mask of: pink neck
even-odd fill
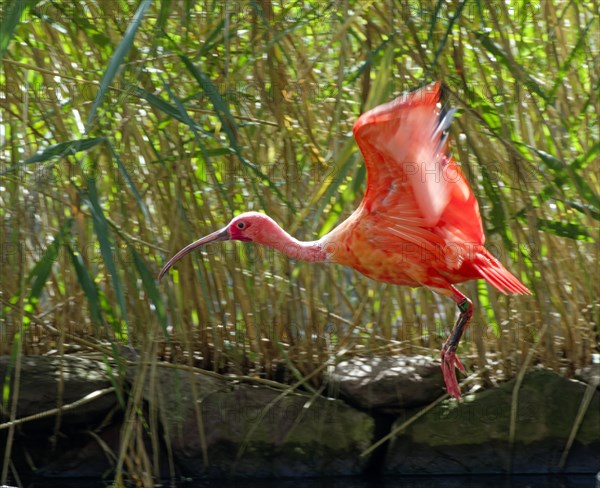
[[[254,240],[256,242],[273,248],[293,259],[309,262],[321,262],[328,261],[328,257],[323,248],[322,241],[308,241],[306,242],[300,241],[291,236],[274,222],[268,231],[268,235]]]

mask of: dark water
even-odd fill
[[[156,486],[180,488],[474,488],[478,487],[491,488],[600,488],[600,473],[596,475],[512,476],[469,476],[403,477],[393,478],[389,477],[376,480],[366,480],[359,478],[327,478],[280,480],[236,480],[224,481],[214,480],[182,481],[174,483],[168,481]],[[105,488],[111,484],[87,479],[83,480],[64,479],[52,481],[46,480],[28,483],[26,488]]]
[[[376,481],[369,481],[352,478],[325,478],[304,480],[274,481],[232,481],[228,483],[218,482],[200,482],[182,486],[188,486],[196,488],[473,488],[477,487],[494,488],[600,488],[600,481],[593,475],[578,475],[576,476],[515,476],[511,477],[499,476],[474,476],[470,477],[454,476],[384,478]]]

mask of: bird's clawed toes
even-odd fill
[[[453,348],[447,348],[444,346],[441,352],[441,365],[444,379],[448,393],[456,399],[460,399],[460,390],[456,376],[455,368],[457,368],[464,373],[465,369],[458,357],[457,357]]]

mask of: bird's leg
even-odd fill
[[[457,303],[460,313],[457,321],[448,338],[441,349],[441,354],[442,368],[444,379],[448,393],[459,400],[460,396],[460,391],[455,371],[455,367],[465,373],[464,367],[455,353],[458,344],[469,321],[470,321],[473,311],[472,301],[452,286],[452,299]]]

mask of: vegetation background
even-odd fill
[[[351,355],[437,354],[457,314],[454,303],[422,289],[410,289],[373,282],[347,268],[294,262],[267,249],[233,242],[212,246],[180,262],[160,285],[154,278],[165,260],[187,243],[224,225],[233,215],[246,210],[263,210],[300,239],[317,239],[350,214],[362,198],[366,172],[350,129],[360,113],[405,91],[441,78],[449,88],[451,104],[460,110],[451,129],[451,152],[461,163],[480,203],[489,249],[532,290],[533,296],[504,297],[481,280],[460,286],[475,302],[475,316],[458,353],[480,384],[507,379],[538,363],[570,377],[599,353],[600,313],[598,270],[598,222],[600,218],[599,129],[600,30],[597,1],[322,1],[70,1],[10,0],[2,4],[0,32],[0,233],[0,355],[11,355],[16,369],[24,355],[96,355],[110,364],[121,357],[119,345],[133,345],[145,359],[230,374],[292,382],[308,378],[304,387],[322,389],[325,367]],[[8,392],[16,386],[5,383],[1,405],[9,413]],[[114,368],[115,386],[123,389],[122,370]]]

